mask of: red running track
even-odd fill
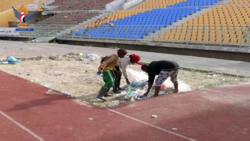
[[[50,89],[42,86],[0,71],[0,125],[1,129],[0,136],[0,140],[9,141],[18,140],[33,141],[35,140],[64,141],[136,141],[140,140],[147,141],[181,141],[192,140],[233,141],[237,140],[242,141],[246,141],[250,140],[249,132],[250,124],[250,97],[249,90],[250,84],[246,84],[230,86],[218,87],[189,92],[163,96],[158,97],[126,104],[122,104],[118,107],[109,109],[93,107],[83,102],[81,105],[64,95],[52,95],[44,93]],[[158,118],[151,118],[151,115],[158,115]],[[93,121],[88,119],[93,117]]]

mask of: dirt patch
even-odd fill
[[[0,70],[8,73],[31,81],[38,84],[53,84],[48,87],[55,90],[66,93],[78,98],[89,102],[94,103],[98,106],[104,107],[108,105],[111,106],[118,104],[111,101],[116,101],[123,102],[120,97],[115,97],[109,98],[109,101],[103,103],[99,103],[94,99],[99,90],[104,83],[101,77],[95,76],[94,73],[99,65],[100,60],[90,61],[76,61],[77,55],[72,53],[65,55],[61,56],[59,55],[55,56],[45,57],[40,56],[32,58],[25,58],[22,62],[15,65],[1,65]],[[219,74],[188,70],[181,69],[179,72],[178,78],[182,80],[191,86],[192,90],[205,88],[208,87],[226,84],[230,84],[244,82],[249,82],[249,78],[232,76]],[[135,70],[140,71],[140,65],[130,65],[129,67]],[[125,84],[126,83],[123,78],[121,84]]]

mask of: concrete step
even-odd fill
[[[31,41],[33,43],[45,43],[53,40],[57,37],[39,37]]]

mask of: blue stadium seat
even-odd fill
[[[76,36],[76,34],[83,36],[83,34],[87,34],[94,37],[106,38],[104,37],[112,38],[116,38],[141,39],[147,33],[152,33],[156,30],[158,30],[161,28],[165,28],[163,27],[169,25],[172,23],[198,11],[204,7],[202,6],[206,6],[211,5],[219,1],[220,0],[188,0],[172,5],[171,5],[165,8],[154,8],[153,10],[144,12],[145,13],[139,13],[136,15],[132,15],[131,17],[127,17],[124,19],[119,19],[116,21],[111,21],[108,23],[113,23],[118,26],[114,27],[111,27],[104,23],[102,23],[103,27],[99,27],[96,29],[90,29],[90,30],[86,32],[84,28],[72,34],[72,36]],[[149,26],[141,27],[144,25],[148,25]],[[133,26],[136,25],[138,26]]]

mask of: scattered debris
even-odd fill
[[[94,74],[99,77],[103,77],[103,74],[99,74],[101,75],[97,74],[97,71],[95,71]]]
[[[93,118],[89,118],[89,120],[93,120]]]
[[[54,84],[50,83],[42,83],[44,84],[40,84],[42,85],[49,88],[50,87],[54,86]]]
[[[204,88],[204,86],[199,86],[199,89]]]
[[[112,101],[113,104],[118,105],[119,105],[119,101],[117,99],[116,101]]]
[[[62,94],[62,93],[55,91],[50,89],[50,90],[47,91],[46,94]]]
[[[150,116],[153,118],[157,118],[159,116],[155,115]]]
[[[71,95],[69,92],[65,91],[61,93],[68,95]]]
[[[172,130],[179,130],[176,128],[172,128]]]
[[[11,56],[10,56],[8,57],[4,60],[1,60],[0,58],[0,64],[15,64],[20,62],[15,58]]]
[[[93,61],[101,58],[101,57],[95,54],[85,54],[79,53],[79,55],[77,59],[75,60],[78,61]]]
[[[11,56],[10,56],[6,58],[6,61],[10,64],[15,64],[20,62],[15,58]]]

